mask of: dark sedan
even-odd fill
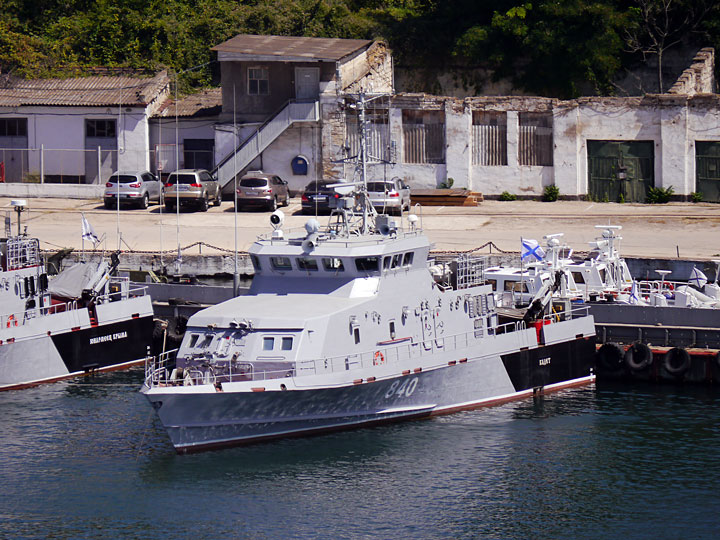
[[[323,182],[313,181],[306,186],[301,197],[301,208],[303,214],[312,214],[329,213],[331,209],[330,203],[331,199],[340,197],[330,186],[333,182]]]

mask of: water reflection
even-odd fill
[[[720,521],[708,507],[720,488],[720,480],[712,473],[720,457],[717,389],[608,386],[582,388],[485,409],[407,423],[184,456],[176,456],[151,407],[138,392],[142,372],[117,373],[0,394],[0,481],[5,488],[0,537],[114,538],[119,537],[186,538],[211,537],[262,538],[294,537],[299,538],[541,538],[616,537],[691,538],[715,537]]]

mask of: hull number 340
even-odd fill
[[[394,380],[385,395],[386,400],[393,397],[410,397],[414,392],[418,384],[418,378],[417,377],[410,379],[406,379],[401,382],[400,380]]]

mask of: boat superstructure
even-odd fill
[[[45,270],[38,240],[20,233],[19,214],[26,205],[25,201],[12,201],[18,212],[18,233],[13,236],[7,217],[5,238],[0,239],[0,297],[2,304],[0,315],[0,390],[20,388],[91,372],[116,369],[143,362],[149,351],[153,327],[153,316],[150,298],[144,294],[144,289],[131,288],[128,279],[111,276],[118,263],[117,255],[113,255],[113,262],[80,263],[49,280]]]

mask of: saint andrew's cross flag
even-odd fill
[[[529,258],[533,258],[538,261],[544,260],[545,253],[542,248],[536,240],[530,239],[521,239],[521,258],[523,261]]]
[[[94,230],[83,214],[81,214],[82,218],[82,239],[90,241],[95,245],[100,241]]]
[[[699,270],[695,267],[693,267],[689,281],[690,284],[700,289],[706,284],[708,280],[706,276],[703,272]]]

